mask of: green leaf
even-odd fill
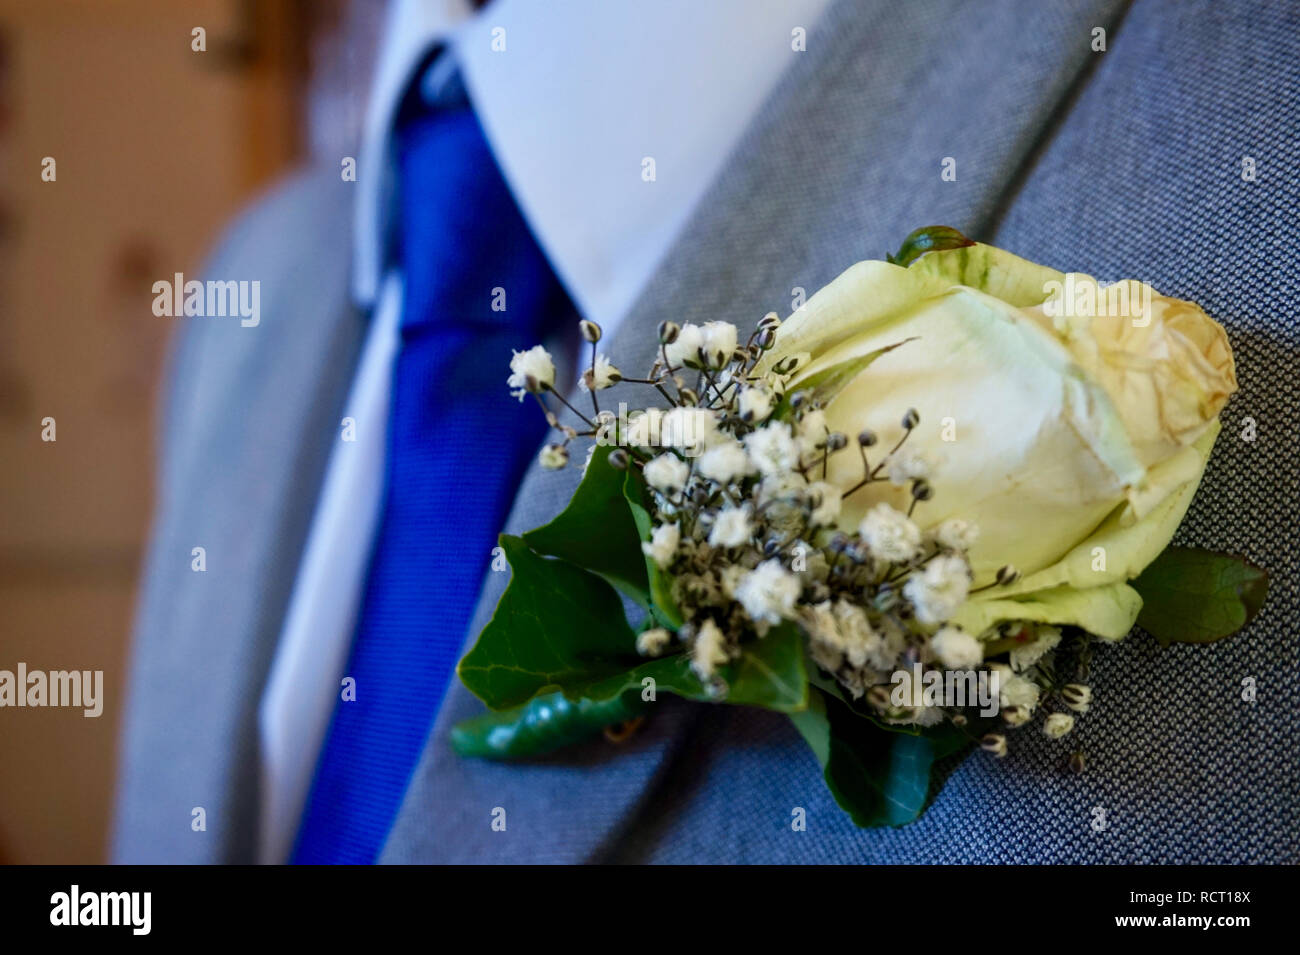
[[[490,621],[457,668],[464,685],[496,711],[525,703],[538,694],[560,689],[572,700],[585,696],[589,686],[636,666],[635,636],[624,617],[622,601],[606,580],[563,560],[545,558],[533,552],[521,538],[505,535],[499,539],[512,568],[512,578]]]
[[[462,756],[502,759],[526,758],[542,755],[584,740],[601,732],[605,727],[628,720],[644,712],[648,705],[636,693],[624,693],[605,700],[569,700],[560,691],[535,698],[525,705],[501,712],[491,712],[460,722],[453,727],[450,738],[454,751]]]
[[[863,355],[837,363],[798,381],[790,393],[781,399],[773,413],[775,420],[787,420],[793,412],[791,400],[795,394],[805,394],[809,400],[822,407],[828,405],[844,387],[852,381],[879,357],[915,339],[914,337],[875,350]]]
[[[648,581],[651,612],[660,624],[675,631],[681,627],[683,621],[671,593],[671,580],[638,545],[633,548],[640,560]],[[623,496],[634,523],[640,542],[650,542],[653,531],[652,521],[645,503],[646,487],[640,471],[633,467],[628,467],[623,482]]]
[[[729,687],[726,699],[728,703],[755,705],[784,712],[792,712],[804,709],[808,705],[809,693],[807,672],[804,663],[805,653],[802,633],[793,624],[785,623],[769,631],[766,636],[742,645],[742,656],[719,671]]]
[[[1239,631],[1258,613],[1266,598],[1268,587],[1268,573],[1239,557],[1196,548],[1169,547],[1130,584],[1142,597],[1144,603],[1136,623],[1150,633],[1165,647],[1175,642],[1207,643],[1216,641]]]
[[[949,724],[927,729],[916,735],[885,730],[858,715],[837,698],[814,689],[807,710],[791,714],[791,719],[823,766],[825,780],[834,798],[859,827],[901,826],[917,819],[928,804],[934,763],[971,745],[964,733]]]
[[[649,599],[646,566],[639,546],[640,538],[637,525],[623,495],[625,472],[608,465],[608,458],[614,446],[597,446],[583,478],[566,509],[548,524],[525,533],[522,539],[537,553],[557,557],[600,575],[642,605],[647,605]]]
[[[727,685],[727,694],[721,702],[738,705],[752,705],[783,712],[794,712],[806,707],[808,699],[808,684],[804,661],[803,639],[799,630],[790,623],[769,630],[767,636],[742,644],[741,657],[718,669],[718,674]],[[649,660],[628,671],[591,686],[588,691],[592,697],[610,697],[633,690],[641,691],[645,678],[654,678],[656,690],[695,700],[719,702],[695,674],[685,653]]]
[[[886,262],[905,267],[927,252],[948,250],[975,245],[975,242],[953,228],[945,226],[930,226],[917,229],[908,235],[896,255],[886,255]]]

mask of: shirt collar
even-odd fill
[[[658,0],[654,3],[546,4],[498,0],[474,16],[469,0],[392,0],[374,83],[359,167],[354,289],[362,305],[372,304],[389,259],[394,169],[391,145],[396,106],[429,51],[442,42],[451,46],[495,155],[525,217],[583,314],[611,328],[626,312],[785,69],[800,55],[791,39],[797,27],[809,31],[829,0]]]

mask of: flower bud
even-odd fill
[[[589,343],[595,343],[599,341],[602,335],[602,329],[597,323],[584,319],[579,322],[580,332],[584,340]]]
[[[1061,689],[1061,698],[1068,707],[1076,712],[1083,713],[1087,712],[1091,699],[1091,688],[1081,684],[1069,684]]]
[[[995,580],[998,585],[1003,586],[1008,586],[1018,580],[1020,575],[1017,569],[1010,565],[1005,565],[997,571]]]
[[[658,327],[658,337],[661,344],[665,345],[669,345],[675,342],[680,332],[680,327],[677,323],[670,321],[662,321]]]
[[[569,454],[567,447],[562,444],[549,444],[544,446],[539,455],[539,463],[545,469],[555,470],[563,468],[568,464]]]
[[[618,470],[626,470],[629,464],[629,455],[625,448],[617,448],[610,453],[607,459],[609,465]]]
[[[847,438],[842,432],[832,432],[827,436],[826,443],[827,452],[832,452],[840,450],[847,446]]]
[[[1070,756],[1069,762],[1069,766],[1072,772],[1076,774],[1082,774],[1086,768],[1086,754],[1081,751],[1077,751]]]
[[[915,408],[909,408],[902,419],[902,425],[905,430],[910,431],[917,427],[919,423],[919,414]]]
[[[858,435],[858,442],[861,447],[870,447],[876,444],[878,439],[875,433],[868,429],[861,431]]]
[[[919,501],[925,501],[930,500],[933,496],[933,489],[929,482],[923,478],[918,478],[913,483],[911,489],[912,497]]]
[[[1030,712],[1027,707],[1013,705],[1001,708],[1001,715],[1007,726],[1013,728],[1018,727],[1026,723],[1030,717]]]
[[[1007,741],[1005,736],[999,733],[989,733],[981,738],[980,745],[983,750],[992,754],[996,757],[1001,758],[1007,754]]]
[[[1061,738],[1073,729],[1075,721],[1072,715],[1061,713],[1054,713],[1046,718],[1043,729],[1044,734],[1053,739]]]
[[[758,329],[765,331],[774,331],[780,326],[781,320],[775,311],[766,314],[758,323]]]

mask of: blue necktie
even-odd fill
[[[401,346],[394,372],[384,507],[346,676],[354,678],[356,700],[339,702],[321,755],[293,859],[300,863],[371,863],[387,836],[458,659],[484,571],[518,484],[546,429],[535,407],[521,406],[505,385],[512,348],[525,349],[577,319],[577,313],[525,224],[496,165],[475,114],[462,97],[431,109],[411,94],[398,116],[401,259],[405,278]]]

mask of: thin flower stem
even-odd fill
[[[572,412],[579,417],[579,419],[592,428],[596,428],[596,423],[592,420],[587,418],[583,413],[579,411],[559,392],[553,388],[548,390],[552,394],[567,408]]]

